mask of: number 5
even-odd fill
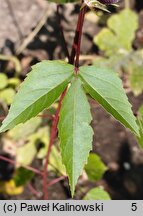
[[[132,203],[131,209],[132,211],[136,211],[137,209],[137,203]]]

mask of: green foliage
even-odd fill
[[[121,81],[115,72],[110,71],[112,70],[97,68],[94,66],[83,66],[85,67],[80,67],[80,75],[83,80],[85,83],[85,87],[91,96],[102,105],[105,109],[107,111],[116,119],[121,122],[124,126],[128,128],[132,131],[138,136],[139,136],[138,126],[137,126],[135,117],[134,116],[131,110],[131,106],[123,89]]]
[[[74,195],[75,186],[79,176],[82,172],[83,167],[87,162],[89,152],[92,148],[92,140],[93,132],[90,123],[92,118],[91,117],[90,109],[84,89],[82,85],[83,85],[89,94],[96,100],[111,114],[126,127],[130,129],[139,137],[139,133],[135,118],[131,110],[131,106],[129,103],[122,86],[121,81],[118,77],[117,74],[107,69],[97,68],[94,66],[85,66],[79,68],[79,75],[74,75],[74,68],[73,66],[62,61],[44,61],[35,65],[21,86],[10,109],[9,113],[0,130],[2,132],[19,124],[19,123],[23,123],[30,119],[30,121],[23,125],[22,124],[7,134],[15,140],[18,141],[21,137],[25,137],[23,145],[18,148],[17,153],[17,162],[27,165],[31,163],[35,157],[43,160],[46,155],[49,142],[49,127],[43,127],[37,130],[37,129],[41,122],[35,119],[31,119],[42,111],[50,106],[56,100],[71,81],[71,84],[65,97],[62,103],[62,107],[60,112],[58,128],[59,129],[60,147],[62,157],[62,161],[57,148],[54,145],[49,159],[50,169],[56,170],[63,175],[68,175],[72,196]],[[91,179],[98,180],[102,175],[106,168],[97,156],[91,156],[88,161],[88,165],[85,166],[88,175]],[[95,172],[93,175],[93,160],[98,166],[98,170],[95,166]],[[41,143],[43,148],[37,149],[37,144]],[[26,131],[22,134],[23,128]]]
[[[14,179],[16,186],[17,187],[22,186],[26,184],[33,178],[34,174],[33,172],[22,167],[21,167],[16,170],[16,174],[15,174],[13,179]]]
[[[9,113],[7,117],[4,121],[2,126],[0,130],[0,132],[3,132],[14,127],[15,126],[20,123],[24,123],[25,122],[31,118],[36,116],[37,114],[50,106],[60,95],[65,88],[68,83],[73,71],[73,66],[66,63],[62,61],[41,61],[43,62],[39,63],[32,67],[32,71],[29,74],[25,80],[25,81],[21,86],[19,91],[15,98],[13,103],[9,111]]]
[[[106,58],[101,57],[92,63],[98,67],[107,67],[115,70],[116,71],[120,72],[124,71],[124,72],[128,73],[129,79],[129,86],[132,90],[135,96],[140,94],[143,90],[143,77],[142,73],[143,69],[143,50],[135,51],[132,48],[132,43],[135,37],[136,31],[138,27],[138,18],[137,14],[129,9],[124,9],[118,14],[112,16],[108,19],[107,23],[107,27],[102,29],[100,33],[94,37],[94,42],[97,44],[101,51],[104,51]]]
[[[109,195],[106,191],[99,187],[95,188],[94,188],[89,191],[85,196],[83,199],[86,200],[111,200],[111,199]]]
[[[89,180],[93,181],[97,181],[100,180],[107,169],[107,168],[103,162],[102,162],[101,158],[97,155],[93,153],[90,153],[88,160],[88,162],[85,166],[85,170],[88,176]]]
[[[92,138],[93,132],[90,126],[89,125],[91,121],[91,117],[89,105],[85,94],[82,88],[81,83],[76,77],[73,81],[69,90],[63,101],[62,108],[61,108],[59,124],[58,125],[60,142],[60,146],[62,157],[63,162],[66,168],[66,171],[69,177],[69,182],[71,187],[71,191],[72,195],[74,194],[75,186],[78,178],[82,171],[84,164],[86,163],[89,152],[92,148]]]
[[[124,9],[126,10],[122,10],[119,14],[114,15],[109,18],[107,22],[107,27],[109,28],[103,28],[103,29],[98,35],[94,37],[94,42],[99,46],[100,50],[104,51],[107,56],[115,55],[115,53],[126,53],[132,50],[132,43],[135,36],[135,31],[137,30],[138,26],[138,18],[136,14],[129,9]]]

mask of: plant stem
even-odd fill
[[[63,99],[66,94],[67,89],[65,89],[60,98],[58,107],[54,118],[53,121],[51,132],[50,140],[47,153],[45,162],[44,166],[43,177],[43,188],[44,200],[47,200],[48,198],[48,187],[50,184],[51,183],[47,184],[47,172],[51,150],[55,138],[57,133],[57,126],[59,118],[59,115],[62,104]],[[75,70],[77,74],[78,72],[79,61],[80,47],[81,41],[82,29],[85,15],[87,8],[85,5],[80,11],[78,18],[77,25],[75,33],[74,41],[73,42],[72,49],[70,57],[69,58],[68,50],[67,48],[67,53],[68,61],[70,64],[75,64]],[[64,42],[66,47],[68,46],[66,44],[66,42],[64,36],[64,34],[62,33]]]
[[[41,193],[36,190],[30,182],[28,185],[29,190],[32,192],[33,196],[34,194],[38,199],[41,195]]]
[[[81,16],[80,21],[78,26],[77,24],[77,29],[78,31],[77,36],[78,34],[77,38],[78,37],[77,47],[76,52],[75,67],[76,71],[78,71],[79,63],[80,48],[81,44],[82,29],[83,27],[84,19],[87,8],[85,5],[81,10]]]
[[[74,39],[72,49],[71,55],[69,63],[72,64],[74,63],[75,56],[76,58],[75,63],[75,67],[78,68],[79,64],[79,60],[80,48],[81,40],[82,30],[84,19],[85,14],[87,9],[87,6],[84,6],[80,11],[78,18],[78,20],[76,30]]]
[[[48,185],[48,187],[53,185],[57,183],[62,180],[65,180],[63,179],[67,178],[67,176],[61,176],[51,181]]]
[[[59,118],[59,114],[61,107],[63,99],[66,93],[66,90],[68,89],[65,89],[60,98],[58,107],[54,118],[53,121],[51,132],[50,140],[47,153],[46,157],[45,166],[44,164],[43,180],[43,186],[44,200],[47,200],[48,198],[48,194],[47,179],[47,172],[49,160],[49,158],[51,151],[52,146],[54,142],[55,136],[56,138],[57,130],[57,126]]]

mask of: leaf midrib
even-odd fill
[[[76,111],[75,113],[76,107],[77,93],[76,87],[77,88],[77,83],[75,83],[76,85],[74,88],[74,91],[75,95],[74,93],[73,108],[74,108],[73,111],[73,119],[72,123],[73,121],[72,127],[73,125],[72,131],[73,129],[72,147],[73,147],[72,152],[73,152],[72,155],[72,168],[73,166],[72,171],[72,182],[73,184],[71,188],[74,188],[75,183],[73,182],[75,182],[73,178],[74,174],[74,157],[75,159],[74,155],[75,151],[74,152],[75,140],[74,139],[76,131],[76,124],[73,123],[76,123]]]

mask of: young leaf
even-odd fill
[[[79,81],[76,77],[73,81],[71,86],[68,92],[63,101],[62,107],[61,109],[59,123],[58,125],[60,142],[60,146],[62,157],[63,162],[66,168],[66,171],[69,177],[69,181],[71,189],[72,196],[73,196],[75,188],[76,183],[78,178],[81,173],[84,166],[87,160],[88,154],[92,147],[92,139],[93,133],[92,129],[89,124],[90,124],[92,118],[91,117],[90,108],[85,94],[82,88],[80,80]]]
[[[14,127],[15,126],[20,123],[23,123],[35,116],[40,112],[46,108],[47,108],[58,98],[67,85],[72,75],[73,71],[73,66],[66,63],[62,61],[41,61],[43,62],[39,63],[32,67],[32,70],[28,75],[24,82],[21,86],[19,91],[15,97],[13,104],[12,104],[7,117],[4,121],[2,127],[0,128],[0,132],[3,132]]]
[[[114,118],[121,122],[124,126],[128,128],[132,131],[137,135],[139,136],[139,131],[138,127],[136,123],[136,119],[133,114],[131,108],[131,104],[130,104],[122,86],[122,82],[121,81],[115,72],[112,71],[107,69],[96,68],[95,66],[82,66],[84,67],[80,67],[80,76],[84,82],[85,83],[85,87],[91,96],[102,105],[105,109],[107,111],[114,116]]]

